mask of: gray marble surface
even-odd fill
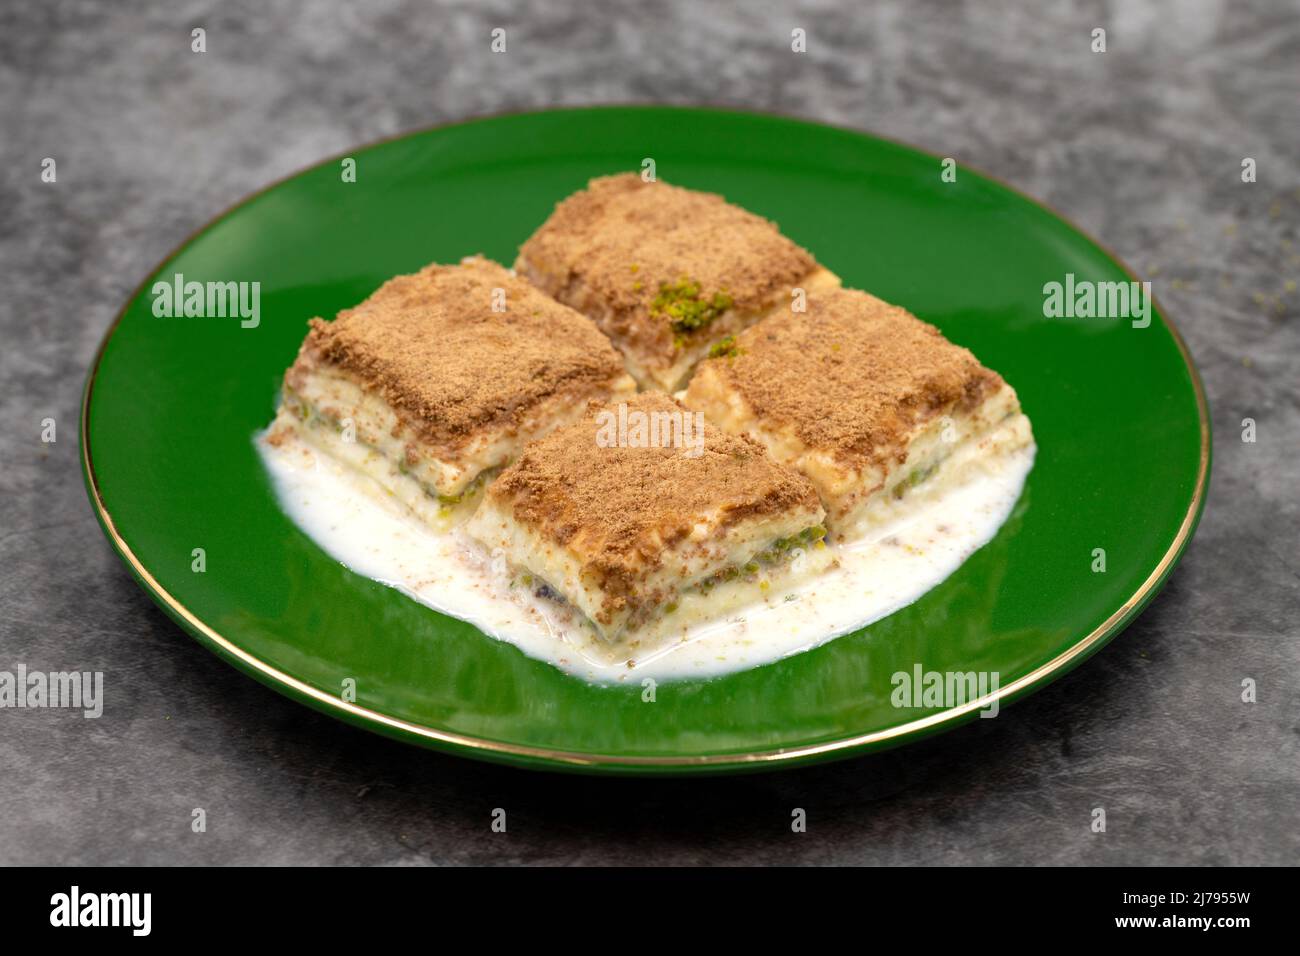
[[[1013,3],[696,4],[641,0],[566,8],[554,3],[102,3],[63,1],[0,6],[0,667],[101,669],[111,683],[111,707],[98,722],[65,711],[0,711],[0,863],[872,863],[1284,864],[1300,861],[1300,504],[1300,236],[1300,12],[1294,2]],[[993,720],[888,754],[778,775],[691,781],[609,781],[520,772],[427,753],[355,730],[294,704],[233,671],[183,635],[134,584],[94,524],[78,472],[77,405],[88,362],[115,312],[140,277],[191,231],[251,190],[348,146],[423,125],[494,111],[617,101],[748,106],[856,126],[963,158],[1058,208],[1147,275],[1184,332],[1209,388],[1216,447],[1210,502],[1196,539],[1163,593],[1121,639],[1073,674]],[[508,55],[488,54],[488,30],[508,28]],[[808,29],[809,53],[789,54],[791,27]],[[809,832],[790,834],[792,806],[808,809]],[[509,833],[491,833],[491,808],[508,808]],[[1107,833],[1089,832],[1092,807],[1107,807]],[[58,184],[39,181],[44,156],[57,157]],[[192,27],[207,29],[208,53],[189,52]],[[1258,160],[1258,183],[1240,182],[1242,157]],[[1089,52],[1092,28],[1108,29],[1106,54]],[[1242,677],[1258,681],[1258,703],[1240,702]],[[207,809],[207,833],[190,832],[191,808]],[[1240,441],[1241,418],[1258,420],[1258,442]],[[39,441],[43,418],[57,419],[57,443]]]

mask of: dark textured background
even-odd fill
[[[43,2],[0,6],[0,668],[105,670],[108,710],[97,722],[68,711],[0,711],[0,863],[766,863],[1294,863],[1300,860],[1300,504],[1300,319],[1295,281],[1300,274],[1300,12],[1293,3],[1162,2],[1062,5],[887,3],[715,6],[635,0],[576,11],[536,0],[524,3],[384,4]],[[1061,210],[1148,277],[1186,336],[1209,390],[1217,449],[1209,504],[1196,539],[1163,593],[1122,637],[1081,669],[993,720],[877,757],[776,775],[701,781],[606,781],[519,772],[431,754],[355,730],[290,702],[226,667],[175,628],[132,581],[96,527],[79,476],[76,427],[82,378],[100,338],[134,284],[186,235],[247,193],[333,152],[414,127],[495,111],[614,101],[738,105],[830,121],[900,138],[996,174]],[[492,835],[488,815],[498,805],[509,812],[509,834]],[[488,53],[488,30],[508,28],[509,53]],[[789,53],[791,27],[808,29],[809,53]],[[809,833],[789,833],[793,806],[808,809]],[[1108,29],[1108,53],[1088,52],[1092,27]],[[191,27],[208,29],[208,53],[189,52]],[[58,159],[58,184],[39,182],[42,157]],[[1241,157],[1258,160],[1259,182],[1240,183]],[[1107,808],[1108,833],[1089,832],[1092,807]],[[39,442],[43,417],[58,419],[57,444]],[[207,809],[208,833],[190,833],[191,808]],[[1240,702],[1240,680],[1257,679],[1259,703]],[[1258,419],[1258,443],[1239,440],[1244,416]]]

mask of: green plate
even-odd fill
[[[1083,661],[1127,625],[1158,590],[1189,541],[1204,501],[1211,445],[1204,393],[1185,347],[1158,304],[1146,329],[1122,319],[1044,317],[1045,282],[1130,280],[1129,271],[1077,229],[1032,200],[963,166],[945,183],[939,157],[863,134],[779,117],[712,110],[614,107],[493,117],[420,132],[354,150],[356,182],[344,182],[338,156],[252,196],[201,230],[161,265],[155,276],[261,282],[261,322],[244,329],[237,318],[160,318],[153,315],[150,275],[118,316],[88,377],[82,417],[83,462],[90,497],[109,538],[145,589],[187,631],[222,658],[290,697],[360,726],[441,750],[518,764],[619,773],[714,771],[784,766],[895,745],[969,720],[988,700],[918,710],[893,706],[893,673],[996,671],[1002,705],[1044,684]],[[638,169],[649,156],[664,181],[716,192],[775,221],[846,282],[911,309],[1001,373],[1017,389],[1040,448],[1021,501],[998,536],[919,602],[861,631],[776,663],[717,679],[664,683],[647,703],[640,687],[591,686],[344,568],[283,516],[250,439],[272,416],[281,375],[299,347],[307,318],[355,304],[391,275],[481,252],[506,264],[555,203],[596,175]],[[1105,549],[1106,571],[1094,571],[1094,549]],[[342,699],[346,680],[355,681],[355,701]],[[200,547],[207,569],[192,569]]]

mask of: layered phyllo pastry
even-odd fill
[[[922,499],[933,497],[989,465],[996,457],[1032,444],[1032,432],[1013,389],[996,373],[982,366],[971,352],[948,341],[935,327],[864,292],[831,288],[810,294],[803,313],[785,309],[726,341],[699,367],[682,397],[686,405],[730,433],[759,441],[774,458],[795,468],[814,482],[827,512],[827,526],[836,538],[853,536]]]
[[[311,319],[306,339],[283,381],[280,409],[268,439],[275,443],[291,429],[314,446],[360,469],[424,520],[438,525],[467,515],[489,477],[514,458],[528,442],[581,415],[589,400],[610,398],[636,390],[616,351],[590,320],[546,296],[496,263],[473,257],[457,265],[431,265],[414,274],[392,278],[358,306],[340,312],[333,322]]]
[[[781,234],[774,223],[729,203],[719,195],[698,192],[626,174],[592,180],[587,188],[561,201],[551,216],[522,247],[515,270],[553,297],[592,318],[624,356],[629,371],[643,387],[673,391],[680,388],[698,361],[719,341],[744,329],[774,310],[788,310],[793,298],[817,288],[838,285],[838,278],[820,266],[809,252]]]
[[[480,506],[464,528],[522,584],[576,609],[606,642],[628,639],[645,625],[681,615],[685,602],[707,607],[710,596],[750,587],[755,595],[825,569],[831,559],[822,541],[824,512],[813,485],[798,472],[773,460],[758,442],[721,431],[661,393],[647,392],[620,402],[592,403],[581,418],[530,444],[488,487]]]

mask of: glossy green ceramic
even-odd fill
[[[1045,318],[1043,287],[1054,280],[1129,281],[1125,268],[1061,218],[1010,189],[959,165],[955,183],[942,180],[940,158],[862,134],[778,117],[711,110],[615,107],[495,117],[439,128],[354,150],[356,182],[345,182],[339,156],[259,193],[207,226],[149,277],[110,330],[87,385],[82,432],[87,485],[108,535],[145,588],[185,629],[220,656],[288,696],[365,727],[443,750],[526,765],[631,773],[776,767],[897,744],[971,718],[979,701],[952,708],[895,708],[891,674],[911,670],[997,672],[1003,704],[1067,671],[1121,630],[1158,589],[1192,534],[1204,497],[1209,455],[1207,413],[1199,381],[1179,338],[1159,310],[1145,329],[1125,319]],[[558,201],[596,175],[639,169],[649,156],[665,181],[714,192],[772,219],[848,284],[905,306],[972,351],[1016,387],[1040,445],[1037,462],[1015,513],[995,539],[921,601],[862,631],[768,666],[718,679],[662,684],[648,703],[640,687],[591,687],[332,561],[281,513],[250,439],[273,415],[280,378],[304,335],[306,319],[355,304],[391,275],[481,252],[504,263]],[[188,279],[261,282],[261,324],[242,329],[238,319],[155,317],[151,282],[180,273]],[[1106,571],[1096,572],[1095,548],[1106,551]],[[355,681],[356,701],[342,697],[347,679]],[[203,548],[206,570],[194,571],[196,548]]]

